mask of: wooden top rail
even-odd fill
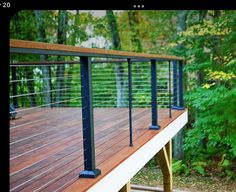
[[[128,58],[135,59],[133,58],[139,59],[137,58],[146,59],[167,60],[184,60],[184,58],[180,57],[165,55],[150,54],[140,53],[129,52],[114,50],[97,49],[93,48],[86,48],[75,46],[56,44],[54,44],[38,42],[22,40],[10,39],[10,52],[13,53],[27,53],[38,54],[55,55],[76,56],[89,56],[98,57],[119,58]]]

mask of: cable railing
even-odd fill
[[[158,130],[160,127],[158,123],[158,108],[169,108],[169,117],[171,118],[173,109],[178,110],[184,109],[183,100],[183,58],[172,56],[164,56],[152,54],[134,53],[120,51],[97,49],[93,49],[62,45],[35,42],[18,40],[10,40],[10,113],[10,119],[14,119],[22,113],[31,113],[40,108],[51,108],[76,107],[82,109],[82,125],[83,139],[84,161],[84,170],[79,175],[86,178],[95,178],[102,172],[96,166],[95,155],[94,132],[94,123],[93,108],[128,108],[129,146],[136,145],[133,141],[133,109],[138,108],[150,108],[151,116],[150,129]],[[40,55],[44,55],[46,59],[42,60]],[[59,61],[56,56],[61,56]]]

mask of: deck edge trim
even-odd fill
[[[177,134],[179,130],[183,128],[183,126],[187,123],[188,117],[188,112],[186,109],[186,111],[169,124],[168,126],[146,143],[138,150],[129,157],[112,171],[109,173],[103,178],[91,187],[88,191],[89,192],[93,192],[102,191],[105,189],[110,192],[116,192],[126,184],[154,155],[168,142],[171,138]],[[127,172],[127,170],[128,169],[131,171]],[[132,162],[137,162],[135,163]]]

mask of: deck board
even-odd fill
[[[83,157],[81,108],[42,108],[34,111],[34,113],[23,112],[21,118],[10,122],[10,142],[10,187],[11,191],[74,191],[80,189],[79,191],[85,191],[107,174],[115,167],[123,161],[159,132],[159,131],[148,130],[151,120],[151,111],[147,108],[141,108],[133,109],[133,133],[134,147],[129,147],[128,109],[124,108],[118,108],[114,109],[108,108],[94,108],[95,141],[96,166],[102,170],[102,174],[95,179],[78,179],[78,174],[83,168]],[[159,109],[159,123],[163,129],[171,122],[184,112],[182,111],[174,111],[171,120],[168,116],[168,109]],[[36,121],[41,119],[43,121]]]

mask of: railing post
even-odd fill
[[[15,82],[17,78],[16,77],[16,67],[11,67],[12,76],[13,84],[12,83],[13,87],[12,88],[13,92],[13,96],[16,95],[17,95],[17,82]],[[17,97],[14,97],[13,100],[13,104],[16,109],[18,106],[18,102]]]
[[[133,146],[132,133],[132,72],[131,59],[127,59],[128,63],[128,81],[129,97],[129,123],[130,139],[130,146]]]
[[[52,105],[53,101],[52,88],[52,73],[51,66],[48,66],[49,76],[49,82],[50,96],[50,107],[53,108],[53,103]]]
[[[169,95],[169,117],[171,118],[172,117],[171,110],[172,107],[171,102],[171,93],[172,95],[171,90],[171,63],[172,62],[168,61],[168,65],[169,79],[168,77],[169,81],[168,80],[169,84],[169,91],[168,89]]]
[[[92,69],[91,60],[89,57],[85,56],[81,56],[80,58],[81,66],[81,87],[82,103],[83,135],[84,160],[84,171],[80,172],[79,177],[86,178],[94,178],[100,175],[101,171],[98,169],[96,169],[95,160],[95,155],[94,134],[94,123],[93,112],[92,91],[92,74],[91,76]]]
[[[178,104],[173,106],[172,109],[182,110],[184,109],[183,94],[183,61],[179,61],[178,64]]]
[[[183,109],[184,108],[183,93],[183,61],[179,61],[179,107]]]
[[[177,61],[175,61],[177,60],[173,61],[173,106],[177,106],[177,101],[178,97],[177,92]]]
[[[156,60],[151,60],[151,84],[152,100],[152,123],[149,129],[153,129],[156,130],[160,129],[160,126],[158,124],[158,119],[157,102],[157,79],[156,64]]]

